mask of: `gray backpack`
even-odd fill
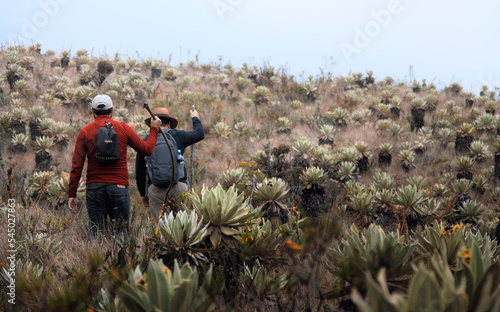
[[[171,182],[172,176],[172,165],[175,169],[174,186],[184,175],[184,164],[180,164],[176,161],[177,157],[177,145],[175,140],[169,132],[168,134],[168,130],[163,130],[171,147],[174,158],[174,163],[172,163],[169,149],[162,135],[158,135],[156,146],[151,156],[145,158],[148,176],[152,184],[158,187],[167,188]]]

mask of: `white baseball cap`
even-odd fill
[[[113,103],[111,98],[107,95],[103,94],[98,94],[100,95],[95,96],[93,100],[92,99],[91,107],[96,110],[107,110],[112,108],[113,107]]]

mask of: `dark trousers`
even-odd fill
[[[88,214],[90,238],[96,237],[98,232],[105,235],[107,230],[107,216],[109,215],[111,222],[111,229],[114,236],[118,236],[124,239],[127,237],[129,230],[130,206],[130,194],[128,186],[109,184],[96,189],[86,190],[86,203]]]

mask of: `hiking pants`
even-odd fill
[[[149,204],[151,216],[154,220],[158,220],[161,208],[164,202],[166,192],[168,188],[162,188],[152,185],[151,184],[148,188]],[[188,192],[188,184],[181,182],[179,182],[171,188],[168,195],[168,199],[174,198],[174,204],[172,208],[178,210],[180,207],[181,198],[182,194]]]
[[[86,191],[86,203],[88,214],[90,238],[96,237],[98,231],[104,235],[106,235],[107,227],[107,216],[109,215],[111,222],[113,235],[120,237],[123,239],[128,235],[129,229],[130,205],[130,195],[128,186],[114,184],[110,184],[99,188]]]

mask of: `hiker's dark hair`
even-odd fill
[[[97,115],[110,115],[112,110],[112,108],[105,110],[99,110],[93,109],[93,112]]]
[[[170,120],[166,119],[160,117],[160,118],[162,122],[161,127],[165,127],[169,125],[170,125],[171,121],[170,123]]]

